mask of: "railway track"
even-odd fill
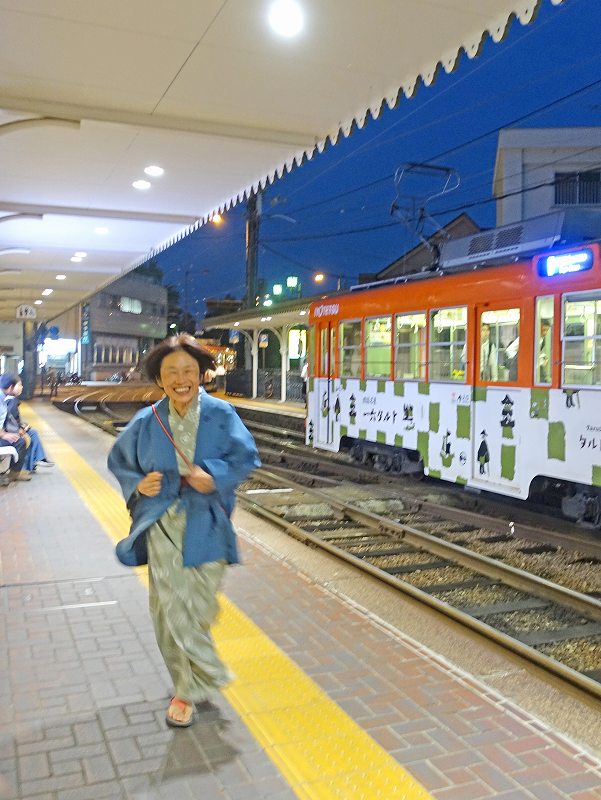
[[[250,419],[245,421],[256,437],[263,459],[272,469],[257,471],[239,495],[241,505],[279,525],[301,541],[323,549],[434,608],[601,699],[601,543],[577,531],[573,534],[484,514],[478,508],[480,499],[463,495],[459,508],[445,491],[445,502],[428,490],[427,482],[405,481],[365,469],[348,461],[344,455],[318,452],[304,446],[302,433]],[[146,386],[136,398],[115,398],[115,388],[69,399],[70,410],[114,436],[139,408],[157,399]]]
[[[451,542],[446,542],[418,527],[384,517],[359,505],[334,498],[325,490],[305,487],[290,478],[262,469],[255,473],[252,481],[239,490],[239,502],[249,510],[273,522],[304,543],[319,547],[439,611],[601,699],[601,601],[591,594],[576,591]],[[410,516],[415,509],[404,509]]]

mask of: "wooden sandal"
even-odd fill
[[[171,699],[169,708],[166,715],[166,722],[169,727],[188,727],[192,725],[194,721],[194,703],[189,703],[177,697],[170,698]],[[175,706],[179,708],[183,711],[190,709],[190,717],[186,720],[177,720],[169,715],[169,710],[171,706]]]

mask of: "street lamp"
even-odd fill
[[[328,277],[335,278],[337,283],[336,289],[339,291],[344,287],[344,281],[348,276],[333,273],[327,274],[322,272],[318,272],[313,275],[313,281],[320,285],[324,283]]]
[[[301,285],[297,276],[292,275],[286,278],[286,284],[287,288],[293,292],[295,290],[296,296],[300,297],[302,292],[301,289]]]

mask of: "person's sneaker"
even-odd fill
[[[54,462],[51,461],[47,459],[44,459],[37,462],[36,461],[36,466],[45,467],[54,467]]]
[[[18,472],[11,472],[9,479],[12,481],[30,481],[32,478],[30,471],[22,470]]]

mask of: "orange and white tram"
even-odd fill
[[[588,242],[574,247],[548,250],[516,262],[475,268],[470,264],[449,274],[425,273],[353,290],[313,302],[310,312],[310,365],[308,393],[307,441],[316,447],[334,451],[347,448],[355,459],[383,470],[424,474],[459,484],[524,499],[551,493],[560,497],[563,514],[584,524],[601,527],[601,243]]]

